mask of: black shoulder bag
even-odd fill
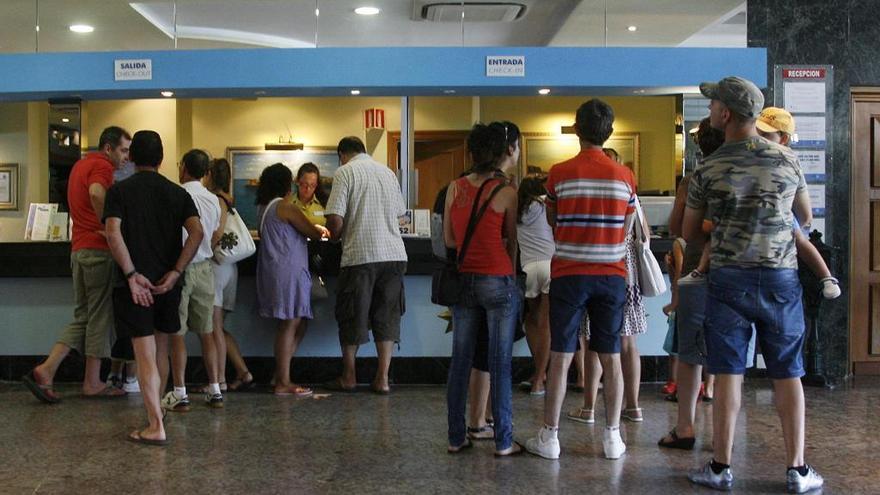
[[[431,299],[432,303],[445,306],[452,306],[460,302],[463,287],[459,269],[462,263],[476,227],[495,195],[505,186],[503,182],[496,186],[482,206],[477,210],[482,192],[491,179],[487,179],[480,187],[475,197],[469,221],[462,244],[455,261],[447,260],[432,274],[432,288]]]

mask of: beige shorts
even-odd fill
[[[541,261],[531,262],[523,266],[523,270],[526,274],[526,284],[525,297],[528,299],[536,298],[543,294],[549,294],[550,290],[551,275],[551,260],[545,260]]]
[[[213,306],[220,307],[226,311],[234,311],[236,302],[237,293],[238,271],[237,264],[233,263],[225,264],[218,264],[213,262],[211,263],[214,274],[214,299]]]
[[[71,253],[71,267],[75,301],[74,320],[63,331],[58,341],[77,351],[81,355],[100,358],[110,357],[110,339],[114,321],[112,298],[112,291],[115,278],[116,266],[109,251],[89,249],[82,249]]]
[[[183,335],[189,330],[200,334],[211,333],[213,329],[214,274],[210,259],[191,264],[185,269],[179,312],[181,327],[176,335]]]

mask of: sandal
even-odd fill
[[[660,439],[658,442],[658,446],[660,447],[683,450],[693,450],[695,442],[695,437],[679,437],[674,427],[668,434],[671,440],[665,442],[665,437]]]
[[[642,408],[632,408],[630,409],[624,409],[622,414],[622,418],[631,422],[643,422]]]
[[[474,440],[490,440],[494,439],[494,428],[488,424],[481,427],[467,427],[467,438]]]
[[[447,447],[447,453],[452,454],[457,454],[462,452],[473,447],[473,444],[470,439],[466,438],[464,443],[461,445],[456,447],[450,446]]]
[[[237,377],[235,381],[228,385],[228,391],[243,391],[248,390],[256,386],[255,380],[253,376],[250,372],[247,372],[242,376]],[[244,379],[250,377],[249,381]]]
[[[678,403],[677,393],[671,393],[673,394],[666,395],[664,398],[666,401]]]
[[[33,370],[32,370],[21,378],[24,384],[36,398],[47,404],[55,404],[60,402],[61,400],[51,385],[42,385],[37,382],[36,377]]]
[[[526,451],[525,447],[519,443],[514,440],[507,453],[502,453],[498,451],[495,451],[494,454],[495,457],[508,457],[517,456],[525,453]]]
[[[568,412],[566,416],[569,419],[576,422],[587,424],[594,424],[595,420],[594,409],[577,408]]]
[[[291,396],[291,395],[302,398],[303,397],[308,397],[313,395],[314,391],[310,388],[297,385],[292,385],[286,388],[285,388],[280,391],[276,390],[274,393],[275,396]]]
[[[82,394],[82,397],[88,399],[114,399],[127,396],[127,394],[124,390],[111,386],[105,386],[102,390],[95,394]]]
[[[163,440],[145,438],[141,436],[141,431],[135,431],[128,435],[126,435],[126,439],[131,442],[140,444],[144,445],[155,446],[165,446],[169,444],[167,438]]]
[[[357,386],[347,387],[342,384],[341,379],[337,378],[337,379],[327,382],[321,388],[332,391],[348,393],[355,393]]]

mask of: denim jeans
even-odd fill
[[[463,290],[461,302],[453,307],[453,340],[452,361],[449,371],[447,388],[448,432],[449,446],[460,446],[466,441],[466,406],[469,382],[477,335],[483,325],[488,328],[489,342],[488,364],[491,380],[490,394],[495,425],[495,442],[497,451],[511,448],[513,440],[512,423],[511,359],[515,328],[518,323],[519,308],[522,303],[520,293],[513,276],[497,276],[470,274],[463,274]]]
[[[748,348],[753,326],[771,379],[785,379],[803,376],[802,350],[805,333],[805,326],[802,302],[802,290],[796,269],[785,269],[722,267],[713,269],[710,273],[705,325],[709,372],[716,374],[741,374],[745,372]]]

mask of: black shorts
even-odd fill
[[[339,329],[340,342],[342,346],[366,344],[369,340],[368,333],[372,329],[374,342],[392,341],[400,342],[400,319],[405,310],[405,297],[403,279],[407,267],[407,262],[379,262],[341,268],[337,281],[337,296],[335,314]]]
[[[143,307],[133,302],[128,286],[114,288],[113,295],[114,318],[118,338],[130,338],[150,336],[156,331],[164,333],[177,333],[180,329],[179,309],[181,298],[181,287],[177,286],[167,293],[153,296],[154,302],[150,307]]]

